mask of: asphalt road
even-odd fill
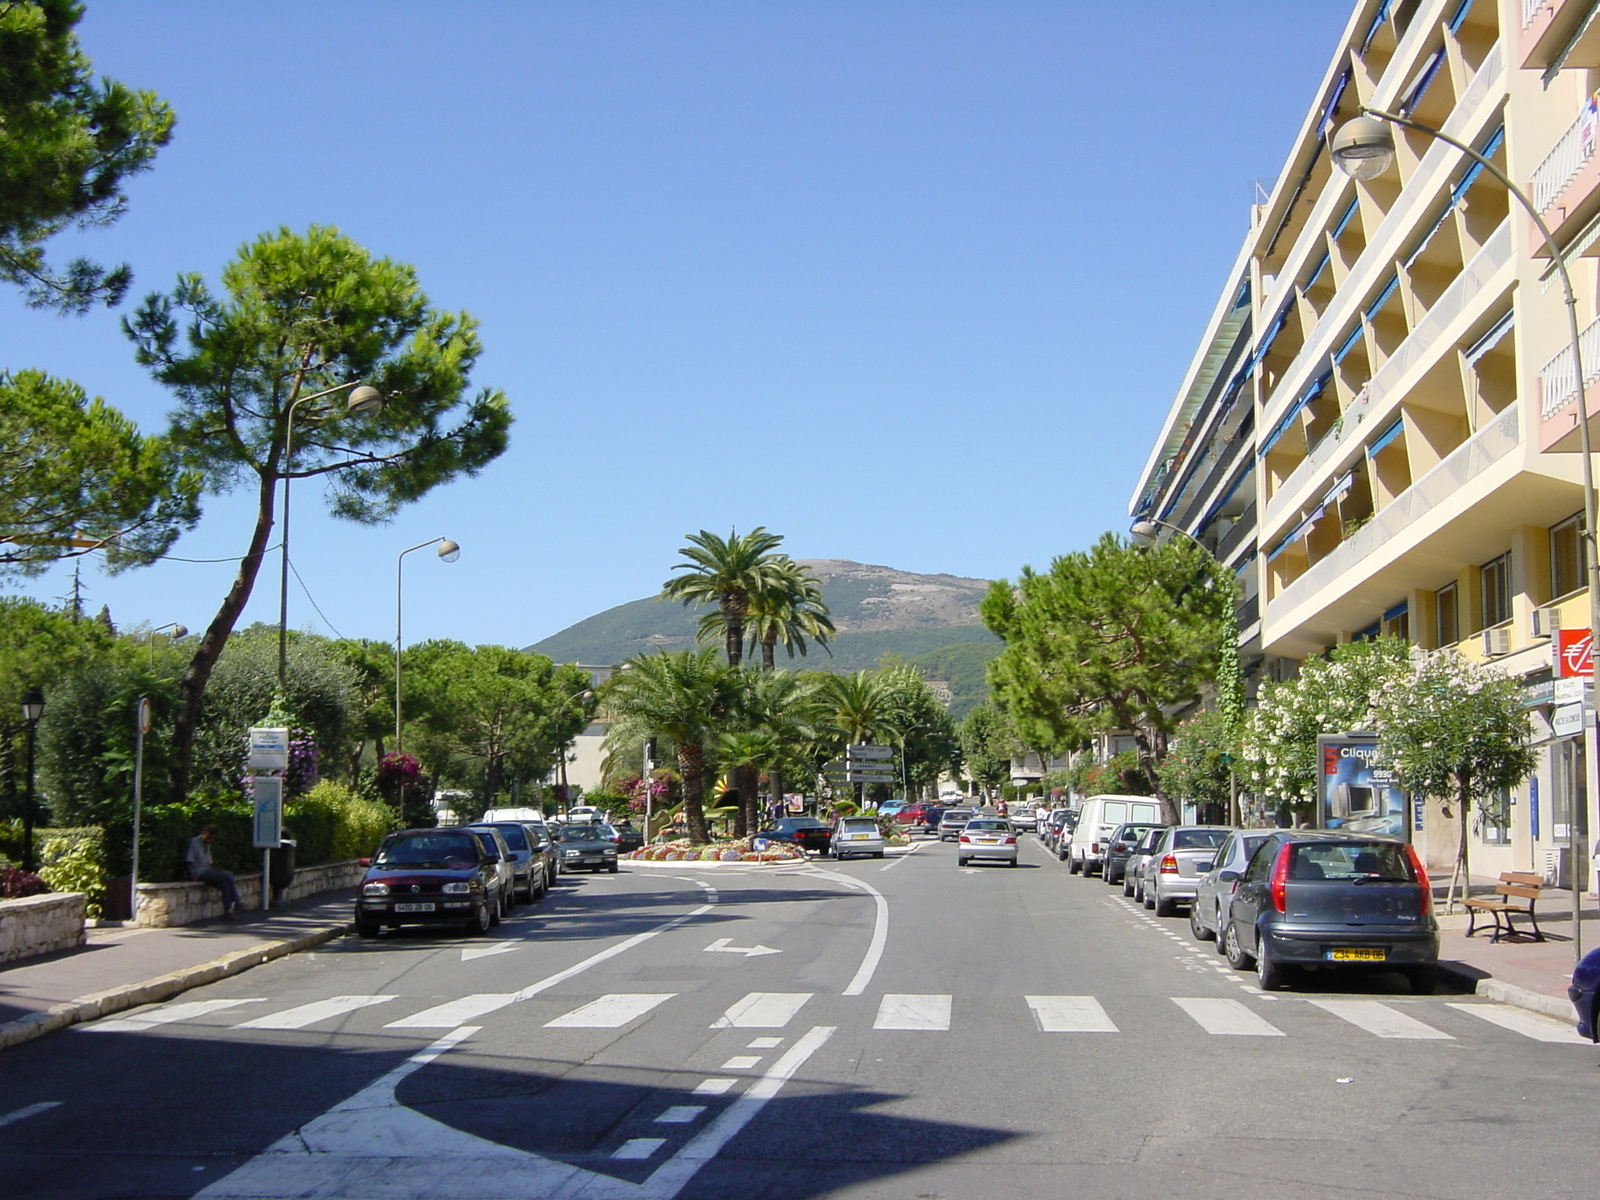
[[[439,930],[336,941],[152,1007],[55,1034],[0,1055],[0,1195],[38,1200],[108,1197],[699,1200],[1260,1197],[1568,1197],[1593,1194],[1596,1051],[1556,1022],[1467,996],[1412,997],[1401,979],[1377,975],[1270,997],[1189,936],[1185,919],[1156,919],[1097,880],[1071,876],[1028,837],[1021,866],[956,867],[953,846],[923,842],[907,857],[777,868],[642,869],[573,878],[481,940]]]

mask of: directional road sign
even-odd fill
[[[893,784],[897,778],[891,774],[873,774],[851,773],[845,777],[845,782],[852,784],[856,783],[869,784]]]
[[[847,747],[847,757],[851,760],[880,760],[893,758],[894,751],[888,747],[866,744],[852,744]]]

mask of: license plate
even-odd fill
[[[994,838],[979,838],[980,843],[989,845],[998,844],[998,839]]]
[[[394,912],[407,913],[434,912],[436,907],[434,903],[395,903]]]
[[[853,840],[868,840],[874,835],[862,833],[863,834],[853,834],[849,836]]]
[[[1385,961],[1387,956],[1386,950],[1382,948],[1332,948],[1327,953],[1328,959],[1332,961]]]

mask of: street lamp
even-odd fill
[[[567,815],[568,807],[567,752],[571,743],[570,739],[563,742],[560,748],[559,767],[559,785],[561,789],[561,806],[563,818]],[[564,698],[559,707],[564,708],[579,698],[593,698],[593,687],[589,686]]]
[[[455,541],[439,536],[402,551],[397,557],[396,584],[395,692],[395,741],[394,750],[397,754],[403,749],[402,734],[402,669],[401,658],[402,636],[402,568],[405,555],[431,545],[438,545],[437,555],[443,562],[452,563],[460,558],[460,547]]]
[[[149,631],[148,638],[150,665],[154,667],[154,652],[156,635],[165,632],[169,632],[172,639],[177,639],[186,636],[189,631],[185,625],[175,622],[158,627]]]
[[[35,788],[35,764],[36,730],[45,708],[45,698],[38,686],[29,688],[22,697],[21,712],[27,735],[26,784],[27,795],[24,810],[24,833],[23,870],[30,872],[35,871],[37,867],[34,850],[34,831],[37,818],[37,798]]]
[[[1358,116],[1345,123],[1330,140],[1330,154],[1336,166],[1357,181],[1371,180],[1386,172],[1394,162],[1395,146],[1392,125],[1400,125],[1447,144],[1466,155],[1507,189],[1533,221],[1557,270],[1562,287],[1574,372],[1582,461],[1591,647],[1600,639],[1600,556],[1597,552],[1597,498],[1576,299],[1566,256],[1531,198],[1485,155],[1442,131],[1405,116],[1382,110],[1363,107]],[[1581,895],[1586,872],[1582,860],[1585,844],[1581,826],[1586,815],[1577,805],[1569,825],[1573,920],[1573,944],[1575,961],[1583,958],[1581,927]],[[1595,658],[1595,679],[1600,682],[1600,657]],[[1470,895],[1470,878],[1465,885]]]
[[[353,388],[346,400],[346,415],[365,415],[382,407],[383,397],[376,389],[356,381],[350,381],[291,401],[286,415],[283,475],[282,524],[280,546],[280,609],[278,663],[278,682],[280,692],[287,693],[287,607],[289,564],[290,485],[292,480],[293,437],[293,423],[296,410],[303,404],[348,388]]]

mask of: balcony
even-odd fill
[[[1518,61],[1523,69],[1544,69],[1554,67],[1600,67],[1600,21],[1594,20],[1598,8],[1593,0],[1521,0],[1521,28],[1518,38]]]
[[[1563,235],[1563,227],[1575,223],[1574,218],[1587,215],[1594,205],[1588,203],[1600,181],[1600,156],[1595,152],[1600,141],[1600,121],[1587,105],[1560,136],[1532,174],[1529,189],[1536,208],[1559,240]],[[1542,238],[1530,225],[1530,239],[1542,254]]]
[[[1346,575],[1362,575],[1363,561],[1378,548],[1391,545],[1405,530],[1460,491],[1467,482],[1513,451],[1520,443],[1520,404],[1513,403],[1489,424],[1457,448],[1382,509],[1365,524],[1268,601],[1268,616],[1286,616]],[[1345,583],[1351,587],[1358,581],[1352,577]]]
[[[1578,415],[1574,406],[1577,394],[1576,373],[1569,344],[1547,362],[1539,371],[1540,415],[1539,445],[1541,451],[1576,449]],[[1583,365],[1587,406],[1592,421],[1600,391],[1600,319],[1596,319],[1580,332],[1579,342]]]

